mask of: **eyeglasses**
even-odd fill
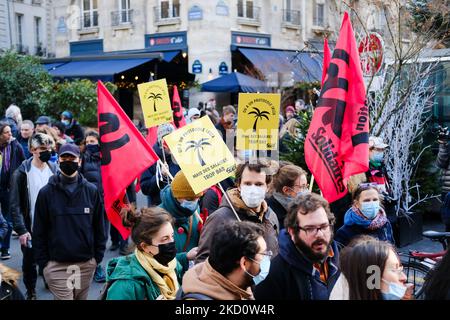
[[[309,236],[315,236],[319,231],[319,230],[323,232],[321,233],[328,233],[330,230],[331,224],[325,224],[318,227],[313,226],[309,227],[302,227],[298,226],[298,229],[301,230],[305,231],[306,235]]]
[[[309,189],[309,184],[307,184],[302,186],[300,185],[294,185],[293,187],[297,187],[302,191],[304,191]],[[292,189],[294,188],[290,188]]]
[[[397,275],[401,275],[403,272],[404,268],[405,267],[401,266],[400,267],[396,269],[397,268],[391,268],[387,269],[389,270],[397,274]]]
[[[257,253],[254,255],[258,254],[266,256],[270,257],[269,258],[269,259],[273,256],[273,252],[269,250],[270,251],[266,251],[261,253]],[[247,257],[251,260],[259,264],[261,262],[256,261],[256,260],[249,257]]]

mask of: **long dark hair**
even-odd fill
[[[427,279],[424,286],[424,295],[426,300],[446,300],[450,299],[450,251],[449,249],[445,255],[435,268],[436,269],[432,270]]]
[[[377,266],[381,272],[379,281],[380,280],[386,264],[391,249],[395,254],[395,250],[392,245],[386,242],[378,240],[369,236],[365,235],[356,238],[346,247],[341,251],[340,260],[340,268],[348,283],[349,289],[349,300],[383,300],[380,288],[369,288],[368,283],[368,278],[372,276],[368,267]]]

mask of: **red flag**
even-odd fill
[[[177,86],[175,84],[173,87],[172,105],[173,115],[173,125],[174,125],[176,129],[182,127],[186,125],[186,121],[184,117],[183,110],[178,92]]]
[[[125,190],[133,181],[138,176],[146,169],[159,159],[153,150],[125,113],[117,102],[106,88],[100,80],[97,87],[98,100],[98,120],[100,137],[101,155],[101,170],[104,195],[105,209],[109,220],[113,225],[121,234],[124,239],[130,234],[130,230],[122,225],[120,214],[120,209],[127,206],[126,195]]]
[[[347,191],[346,182],[351,175],[367,172],[369,161],[368,157],[369,151],[368,144],[369,114],[366,102],[365,89],[357,47],[352,27],[347,13],[345,12],[338,40],[329,65],[326,80],[321,91],[319,100],[310,125],[305,142],[305,159],[308,167],[314,176],[325,198],[330,202],[337,200],[344,196]]]
[[[328,45],[328,39],[326,38],[324,39],[323,56],[323,65],[322,76],[321,87],[323,87],[327,73],[327,72],[331,58],[331,54],[330,49]]]

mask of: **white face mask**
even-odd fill
[[[241,187],[240,194],[242,199],[247,207],[252,208],[256,208],[261,204],[265,197],[266,190],[264,187],[254,186],[255,185],[249,186],[245,186],[245,185]]]

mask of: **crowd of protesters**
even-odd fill
[[[291,163],[260,158],[250,163],[245,155],[234,154],[240,159],[232,178],[222,181],[223,189],[214,186],[199,193],[194,192],[162,138],[176,130],[172,124],[158,126],[156,145],[152,147],[164,164],[155,163],[139,176],[140,189],[147,198],[147,206],[137,209],[134,184],[128,188],[127,195],[132,205],[121,212],[123,225],[131,228],[130,245],[108,221],[104,208],[100,147],[101,143],[98,133],[92,130],[85,131],[68,110],[61,113],[59,121],[43,115],[34,122],[22,119],[19,106],[11,105],[0,123],[0,228],[1,260],[11,259],[10,244],[12,231],[18,234],[22,255],[22,276],[26,291],[24,295],[19,289],[20,273],[0,263],[0,300],[36,300],[36,280],[40,274],[56,300],[86,300],[92,280],[106,283],[99,298],[111,300],[410,300],[414,298],[396,250],[391,217],[392,194],[382,155],[389,146],[376,136],[369,139],[370,160],[369,171],[349,180],[347,197],[330,204],[322,196],[311,191],[305,169]],[[205,115],[209,116],[226,142],[233,144],[237,113],[235,106],[224,106],[222,116],[216,111],[214,100],[186,112],[187,124]],[[450,299],[450,256],[448,252],[427,279],[424,286],[426,299]],[[280,148],[288,149],[288,143],[298,135],[299,112],[305,109],[304,103],[285,107],[285,116],[280,123]],[[105,271],[101,266],[109,237],[111,241],[110,251],[119,249],[121,255],[107,262]],[[448,147],[440,140],[439,165],[448,171]],[[369,268],[379,267],[379,285],[368,286]],[[80,279],[70,278],[70,268],[77,268]]]

